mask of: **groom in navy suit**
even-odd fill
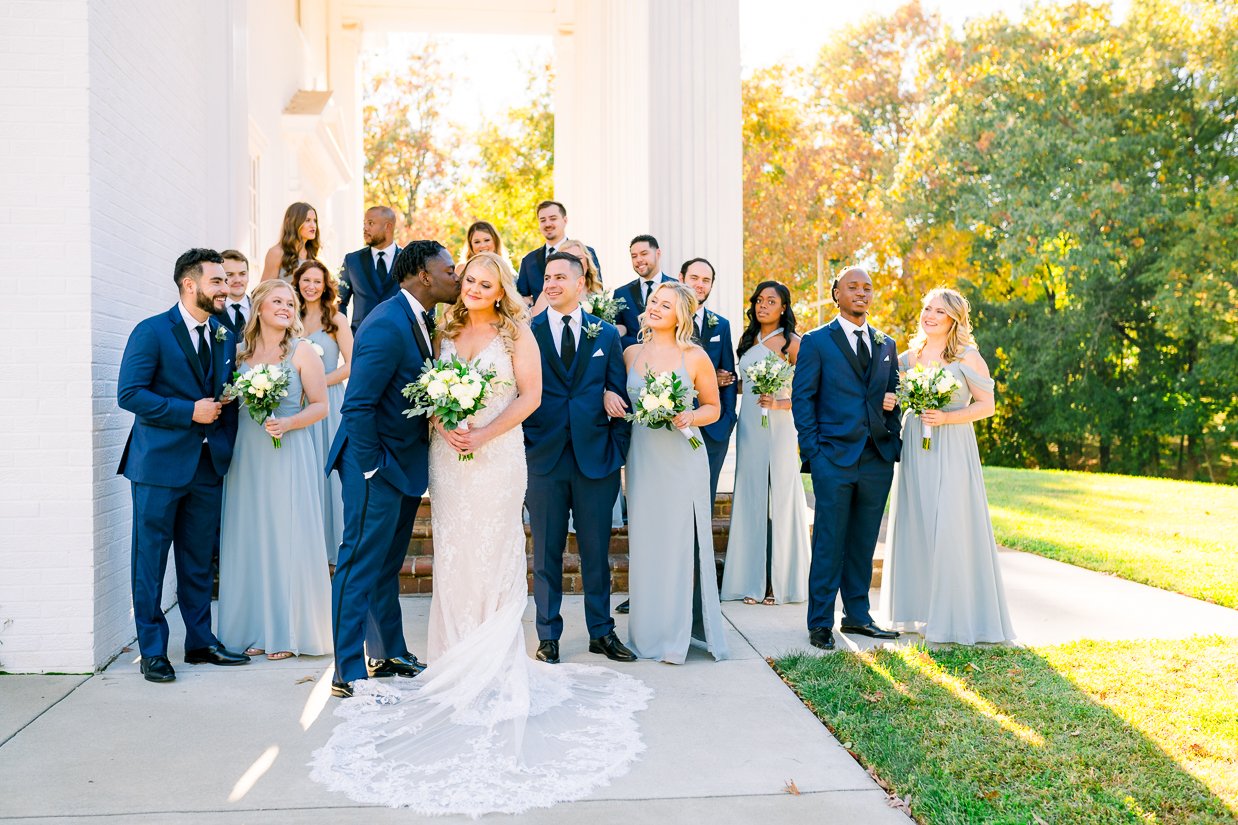
[[[415,676],[425,668],[406,648],[399,602],[399,573],[406,556],[415,517],[428,482],[429,428],[425,416],[409,418],[402,412],[410,406],[400,390],[417,379],[426,361],[432,358],[433,312],[438,303],[455,301],[460,288],[451,254],[437,241],[420,240],[402,249],[393,270],[401,291],[374,309],[359,329],[354,346],[349,383],[341,409],[342,420],[327,459],[326,470],[339,472],[344,510],[344,531],[333,582],[332,604],[336,670],[332,686],[333,696],[352,697],[354,681],[370,677]]]
[[[235,367],[236,338],[214,316],[223,309],[227,288],[222,256],[212,249],[190,249],[177,259],[173,276],[179,290],[179,302],[167,312],[142,320],[131,334],[122,357],[118,379],[118,406],[134,414],[134,422],[117,470],[131,481],[133,502],[131,578],[134,614],[143,677],[152,682],[172,682],[176,677],[167,655],[169,628],[162,610],[162,586],[171,544],[177,575],[177,599],[186,630],[185,661],[189,664],[241,665],[250,657],[226,650],[211,631],[211,562],[221,515],[222,480],[230,465],[237,426],[237,407],[220,401],[223,387]]]
[[[811,645],[826,650],[834,649],[833,624],[836,599],[841,592],[844,610],[840,631],[882,639],[896,638],[899,634],[875,626],[868,608],[873,556],[886,501],[901,448],[899,416],[895,393],[898,381],[897,350],[893,340],[867,325],[867,312],[873,296],[873,284],[866,271],[855,266],[841,273],[831,287],[840,315],[830,323],[803,335],[792,387],[792,411],[802,458],[810,467],[816,503],[809,583],[808,630]]]
[[[569,513],[573,519],[579,551],[590,652],[602,654],[615,661],[635,661],[635,656],[617,638],[609,607],[611,591],[609,559],[612,508],[619,491],[620,474],[630,437],[630,425],[622,417],[627,405],[626,377],[619,334],[615,327],[583,311],[578,302],[584,288],[584,270],[580,259],[565,253],[552,253],[546,262],[542,292],[550,306],[532,319],[531,328],[541,351],[543,383],[540,406],[523,424],[528,472],[526,499],[534,548],[534,591],[539,642],[536,658],[552,664],[559,662],[559,641],[564,625],[561,617],[563,552],[567,541]]]

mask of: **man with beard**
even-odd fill
[[[396,216],[394,210],[386,206],[373,206],[364,213],[363,236],[366,247],[346,255],[340,273],[339,310],[347,315],[350,302],[354,304],[350,324],[354,335],[367,315],[380,303],[398,293],[401,286],[391,272],[400,249],[394,239]]]

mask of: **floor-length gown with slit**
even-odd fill
[[[525,544],[521,513],[527,478],[522,431],[518,426],[487,443],[465,462],[436,434],[431,441],[430,474],[434,562],[427,670],[414,680],[362,680],[356,683],[357,697],[342,702],[335,714],[343,719],[313,758],[311,777],[358,802],[407,807],[423,814],[515,813],[581,798],[625,772],[644,748],[635,715],[653,694],[642,682],[607,667],[542,663],[528,656],[522,620],[528,601]],[[475,359],[496,370],[499,384],[474,423],[479,427],[494,419],[516,396],[513,366],[504,337],[496,337]],[[455,354],[452,339],[443,339],[442,357]]]

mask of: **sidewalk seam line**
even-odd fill
[[[45,708],[2,741],[0,741],[0,748],[2,748],[15,738],[19,734],[51,710],[61,702],[68,698],[74,692],[88,681],[99,674],[92,674],[81,681],[53,703]]]

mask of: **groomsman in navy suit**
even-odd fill
[[[526,254],[521,261],[517,281],[517,290],[526,300],[527,305],[532,306],[537,300],[543,290],[544,272],[549,258],[566,239],[567,216],[565,207],[557,201],[547,200],[538,204],[536,211],[540,231],[545,239],[544,245]],[[592,247],[587,247],[601,278],[601,267],[596,253]]]
[[[218,319],[238,340],[243,334],[245,326],[252,313],[251,303],[248,294],[249,285],[248,258],[242,253],[232,248],[220,253],[226,275],[227,289],[223,311],[218,314]]]
[[[353,305],[350,325],[354,336],[366,317],[376,306],[399,292],[400,284],[395,276],[393,268],[400,250],[394,239],[396,216],[393,210],[386,206],[375,206],[365,211],[363,227],[365,248],[346,254],[340,274],[340,311],[347,314],[350,301]]]
[[[840,274],[831,287],[840,314],[830,323],[805,334],[801,341],[792,388],[792,414],[798,434],[800,455],[810,468],[816,501],[807,618],[810,644],[821,649],[834,649],[833,625],[836,599],[841,592],[844,610],[840,631],[882,639],[896,638],[899,633],[877,627],[870,614],[869,595],[873,556],[894,467],[901,450],[899,414],[895,393],[898,381],[897,349],[892,339],[868,326],[867,315],[873,295],[873,283],[865,270],[854,266]]]
[[[673,281],[661,269],[661,251],[655,237],[646,234],[636,236],[630,243],[631,265],[638,278],[613,291],[616,298],[622,297],[627,305],[617,314],[616,321],[624,348],[637,343],[640,326],[640,316],[644,313],[647,300],[653,289],[659,283]]]
[[[715,274],[712,264],[704,258],[694,258],[685,262],[680,268],[680,280],[695,291],[699,305],[693,320],[693,337],[695,342],[705,350],[715,367],[719,388],[721,415],[715,423],[701,428],[704,444],[707,450],[710,469],[710,484],[711,504],[716,497],[719,478],[736,421],[737,390],[734,352],[729,321],[704,307],[713,289]]]
[[[117,470],[131,481],[133,506],[131,575],[134,613],[143,677],[152,682],[171,682],[176,677],[167,655],[169,628],[162,609],[162,589],[170,545],[175,559],[178,604],[186,629],[186,664],[241,665],[250,657],[226,650],[211,630],[211,561],[221,515],[222,480],[230,465],[237,426],[237,406],[220,402],[222,390],[235,367],[236,337],[214,317],[222,309],[227,290],[222,257],[214,250],[194,248],[179,256],[173,269],[180,300],[171,310],[141,321],[130,336],[121,361],[118,380],[118,405],[136,417]]]
[[[401,292],[371,311],[358,332],[354,345],[349,382],[341,408],[342,420],[327,459],[326,470],[339,472],[344,510],[344,531],[332,584],[333,631],[336,667],[332,694],[345,699],[353,695],[353,682],[370,677],[415,676],[425,668],[406,647],[399,601],[399,573],[406,556],[415,518],[428,482],[429,425],[424,415],[409,419],[402,412],[410,406],[400,390],[417,379],[426,361],[432,358],[433,312],[438,303],[455,301],[460,289],[451,254],[437,241],[419,240],[402,249],[393,270]]]
[[[582,310],[578,300],[584,289],[584,269],[579,259],[566,253],[553,253],[546,263],[543,289],[550,306],[532,319],[531,328],[541,351],[543,380],[540,406],[523,424],[528,470],[527,504],[534,547],[534,586],[539,644],[536,658],[552,664],[559,662],[559,641],[562,631],[562,559],[567,540],[569,513],[573,519],[579,549],[590,650],[617,661],[635,661],[635,656],[617,638],[609,607],[611,591],[609,553],[612,508],[619,491],[620,475],[630,437],[630,425],[622,417],[627,407],[626,378],[620,338],[615,327]]]

